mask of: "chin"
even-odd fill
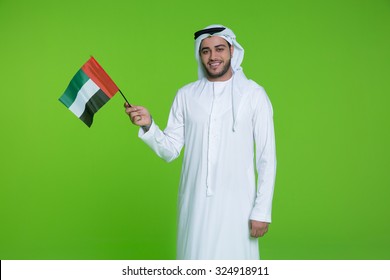
[[[207,71],[208,73],[208,75],[209,77],[214,79],[224,77],[222,76],[226,75],[226,72],[225,71],[215,72],[211,72]]]

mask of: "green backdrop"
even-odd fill
[[[277,142],[278,168],[274,199],[273,222],[267,235],[260,242],[262,259],[390,259],[390,187],[389,165],[390,149],[389,111],[390,45],[390,4],[389,0],[265,1],[142,1],[98,0],[37,1],[0,0],[1,157],[0,190],[0,259],[175,259],[176,199],[180,173],[181,159],[169,164],[158,158],[137,136],[138,129],[132,126],[124,112],[122,97],[118,94],[96,114],[93,126],[89,129],[58,101],[74,74],[91,55],[97,59],[132,103],[148,107],[161,128],[165,127],[171,103],[178,88],[197,79],[196,64],[193,52],[193,33],[209,24],[220,23],[232,28],[246,52],[243,67],[247,76],[264,86],[273,104]]]

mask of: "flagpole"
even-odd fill
[[[126,98],[120,89],[118,88],[119,91],[122,96],[126,102],[131,108],[132,106],[131,105]]]

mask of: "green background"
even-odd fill
[[[389,120],[390,28],[390,2],[386,0],[268,1],[124,1],[115,0],[107,1],[34,1],[0,0],[0,51],[1,107],[0,232],[0,259],[175,259],[176,199],[182,159],[169,164],[158,158],[137,136],[138,129],[132,126],[124,112],[122,97],[118,94],[96,114],[93,126],[89,129],[58,101],[74,74],[91,55],[97,59],[133,104],[143,105],[150,109],[156,122],[164,129],[171,104],[178,88],[197,79],[196,63],[193,51],[193,32],[211,24],[220,23],[232,28],[246,52],[243,67],[247,76],[264,86],[273,104],[277,143],[278,169],[274,199],[273,222],[267,235],[260,242],[262,259],[390,259],[390,178],[389,174],[390,142]]]

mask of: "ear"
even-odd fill
[[[231,59],[233,56],[234,51],[234,47],[232,44],[230,47],[230,53]]]

